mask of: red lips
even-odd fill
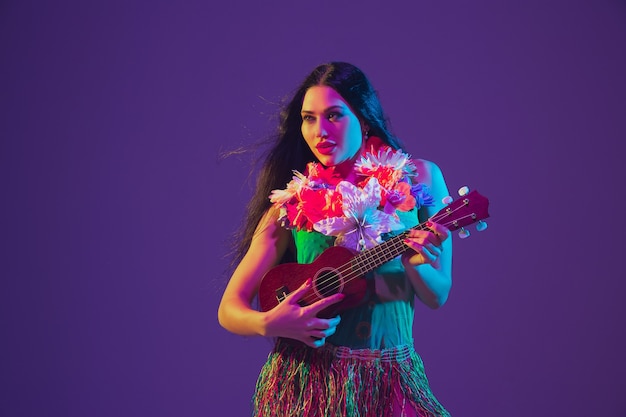
[[[316,147],[319,153],[324,154],[322,155],[327,155],[331,154],[334,150],[337,144],[331,141],[322,141],[317,144]]]

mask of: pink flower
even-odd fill
[[[405,182],[399,182],[387,195],[384,211],[388,213],[393,213],[396,209],[402,211],[410,211],[416,206],[416,199],[411,194],[411,186]]]

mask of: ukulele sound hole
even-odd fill
[[[344,283],[341,274],[337,271],[330,268],[326,268],[319,271],[318,272],[314,279],[314,291],[319,298],[324,298],[343,291]]]

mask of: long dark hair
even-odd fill
[[[343,62],[331,62],[318,66],[307,76],[281,111],[278,129],[261,167],[254,194],[248,204],[244,222],[234,236],[234,245],[231,267],[237,266],[248,249],[258,222],[270,206],[269,196],[272,190],[284,188],[293,176],[293,170],[303,171],[307,163],[317,160],[303,138],[301,131],[301,109],[304,96],[309,88],[315,86],[327,86],[336,90],[352,108],[359,119],[369,126],[369,135],[378,137],[394,149],[403,149],[401,141],[391,133],[388,127],[388,120],[383,110],[377,93],[364,73],[354,65]]]

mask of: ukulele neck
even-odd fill
[[[352,266],[355,272],[362,275],[380,266],[405,252],[408,248],[403,242],[409,232],[405,231],[374,247],[366,250],[355,256],[352,261]],[[421,225],[415,227],[417,230]]]

